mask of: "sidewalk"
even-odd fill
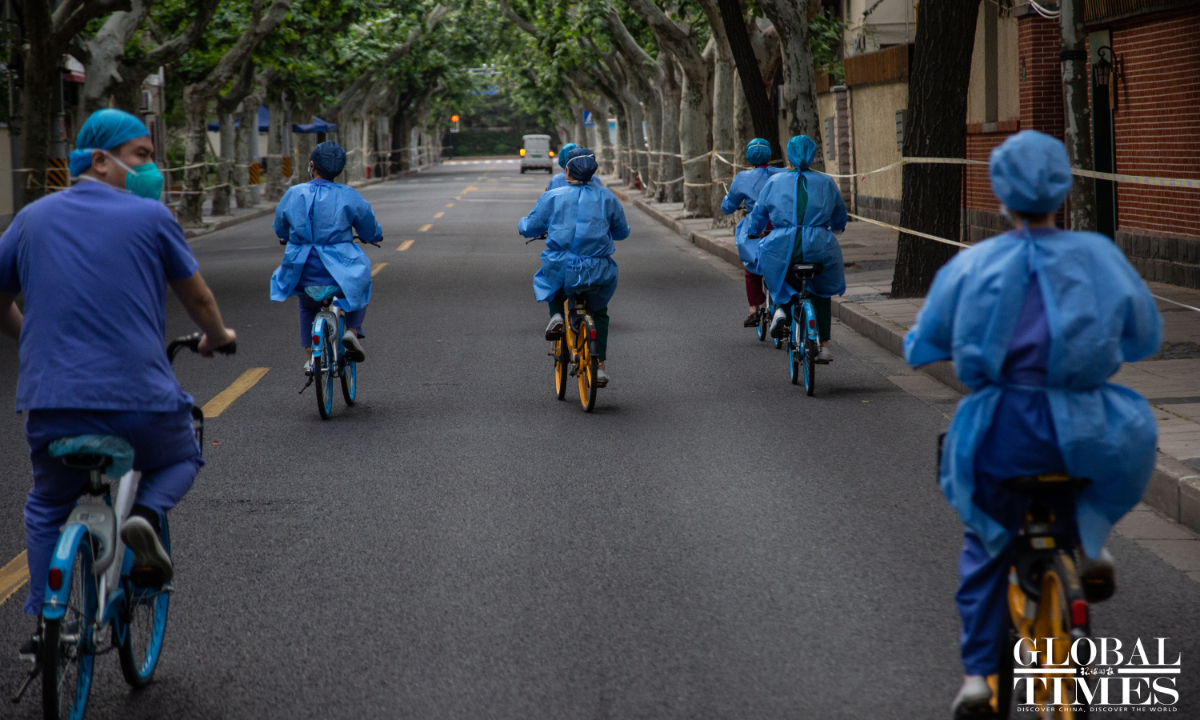
[[[1159,424],[1159,460],[1143,501],[1168,517],[1200,533],[1200,312],[1160,300],[1156,301],[1164,322],[1164,342],[1160,353],[1140,362],[1126,364],[1113,381],[1134,389],[1149,399]],[[914,323],[923,299],[889,299],[898,233],[869,223],[850,221],[840,240],[845,263],[847,289],[844,296],[833,299],[833,316],[896,355],[902,355],[903,336]],[[701,248],[741,268],[733,238],[733,228],[710,229],[710,219],[684,219],[681,203],[655,203],[620,185],[618,178],[605,176],[602,181],[625,202],[635,205]],[[1148,284],[1153,295],[1200,308],[1200,291],[1153,282]],[[970,392],[954,377],[952,365],[946,361],[924,368],[925,372],[963,394]]]

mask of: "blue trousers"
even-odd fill
[[[321,304],[314,301],[306,295],[297,295],[299,313],[300,333],[302,348],[309,349],[312,345],[311,335],[313,323],[317,314],[321,309]],[[344,320],[346,328],[356,330],[361,337],[365,337],[362,328],[367,308],[365,307],[358,310],[345,313]]]
[[[28,561],[30,577],[29,595],[23,607],[25,614],[40,614],[50,561],[60,530],[87,484],[90,473],[66,468],[60,459],[51,457],[48,448],[50,442],[61,437],[85,434],[115,435],[127,439],[135,449],[134,468],[143,473],[134,502],[162,515],[174,507],[190,488],[203,462],[193,429],[190,407],[173,412],[137,412],[70,410],[33,410],[27,415],[26,432],[33,468],[33,487],[28,494],[25,510]]]

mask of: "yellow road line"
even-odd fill
[[[237,399],[257,383],[271,368],[252,368],[247,370],[228,387],[203,406],[202,410],[206,419],[219,416],[225,410]]]
[[[402,242],[396,251],[402,252],[407,250],[413,245],[415,241],[411,239]]]
[[[445,215],[444,211],[439,211],[434,215],[434,219],[439,219]]]
[[[5,602],[29,580],[26,551],[23,551],[0,570],[0,605]]]
[[[425,232],[429,230],[432,226],[432,224],[424,224],[417,230],[420,232]]]
[[[454,206],[454,203],[447,203],[445,207],[450,208]]]
[[[376,263],[373,267],[371,273],[372,278],[379,273],[387,265],[386,261],[382,263]]]

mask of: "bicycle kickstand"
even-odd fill
[[[18,704],[21,700],[24,694],[35,678],[40,674],[41,668],[40,662],[38,663],[34,663],[34,667],[30,671],[25,681],[16,694],[11,699],[12,704]]]
[[[306,389],[313,384],[315,376],[315,368],[314,370],[314,374],[308,376],[307,382],[301,389],[298,394],[303,394]]]

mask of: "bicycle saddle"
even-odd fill
[[[1033,493],[1061,489],[1082,489],[1091,484],[1091,480],[1084,478],[1076,478],[1060,475],[1047,474],[1034,476],[1022,476],[1010,478],[1001,481],[1001,485],[1010,490],[1027,493]]]
[[[133,468],[134,452],[132,446],[125,439],[110,435],[81,435],[56,439],[49,444],[49,452],[52,457],[61,458],[67,467],[80,470],[102,470],[111,478],[118,479]]]
[[[322,303],[332,299],[340,293],[340,287],[336,285],[330,286],[306,286],[304,289],[305,294],[315,302]]]
[[[814,277],[823,271],[823,265],[820,263],[797,263],[789,266],[788,271],[788,275],[806,279]]]

